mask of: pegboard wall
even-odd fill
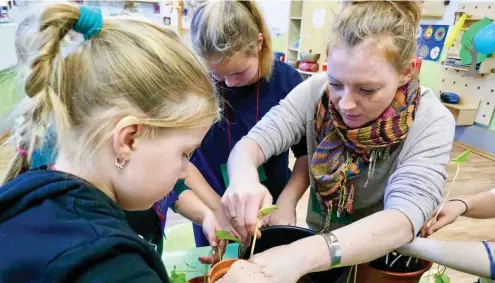
[[[475,122],[488,127],[492,124],[492,130],[495,130],[495,123],[492,123],[492,117],[495,120],[494,114],[495,110],[495,59],[492,53],[492,58],[486,59],[481,65],[478,76],[465,76],[467,68],[458,67],[445,65],[440,76],[441,80],[438,87],[439,93],[444,92],[454,92],[458,94],[460,98],[459,109],[477,109]],[[446,60],[451,62],[460,60],[459,53],[461,46],[461,39],[464,31],[468,29],[470,25],[486,17],[490,18],[493,22],[495,19],[495,1],[490,3],[467,3],[459,5],[458,13],[456,20],[460,17],[460,12],[470,15],[461,32],[455,41],[454,45],[448,49],[447,53]]]

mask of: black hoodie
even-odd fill
[[[75,176],[53,170],[35,170],[21,175],[0,188],[0,282],[164,282],[169,282],[166,272],[160,257],[152,245],[140,238],[127,223],[124,213],[110,198],[87,182]]]

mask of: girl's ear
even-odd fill
[[[125,160],[130,160],[130,156],[132,151],[137,151],[138,139],[142,134],[144,130],[144,125],[133,124],[133,125],[126,126],[116,132],[113,136],[113,146],[116,156],[117,157],[122,160],[127,159]]]
[[[257,52],[260,52],[261,51],[263,47],[264,35],[261,33],[258,34],[257,43]]]

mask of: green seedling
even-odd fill
[[[241,250],[243,249],[243,245],[241,244],[240,239],[239,239],[234,236],[229,232],[225,230],[220,230],[215,232],[218,239],[228,241],[232,241],[238,244],[241,248]],[[222,259],[222,252],[219,247],[219,252],[220,262]]]
[[[448,200],[453,187],[460,171],[460,165],[466,161],[471,151],[466,151],[461,154],[447,163],[447,165],[456,165],[457,167],[456,172],[447,192],[444,200],[438,210],[434,218],[428,224],[428,226],[432,225],[436,220],[439,214]],[[450,279],[445,272],[447,268],[445,267],[441,268],[439,264],[437,271],[437,273],[433,275],[434,277],[435,283],[450,283]],[[428,277],[431,275],[427,276]]]
[[[188,283],[186,279],[186,274],[183,272],[179,272],[177,271],[175,265],[174,268],[169,277],[169,282],[172,283]]]
[[[445,204],[448,200],[450,194],[460,171],[460,165],[466,161],[470,153],[469,151],[466,151],[462,153],[462,154],[448,162],[447,165],[456,165],[457,169],[453,179],[450,185],[444,200],[438,210],[435,216],[432,220],[431,223],[428,223],[428,227],[429,226],[434,223]]]
[[[252,242],[250,257],[252,257],[253,256],[256,242],[257,236],[259,232],[259,221],[263,218],[269,215],[275,210],[277,209],[277,206],[276,205],[272,205],[259,211],[255,226],[255,232],[253,238],[253,244]]]
[[[236,243],[240,244],[240,239],[239,239],[234,236],[229,232],[225,230],[219,230],[221,231],[216,231],[216,235],[220,240],[224,240],[236,242]]]

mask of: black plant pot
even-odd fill
[[[262,237],[256,240],[256,244],[254,252],[256,254],[277,246],[286,245],[301,239],[312,236],[317,234],[314,231],[300,227],[288,226],[270,226],[261,228]],[[309,279],[308,282],[317,283],[330,283],[345,282],[348,272],[348,268],[336,268],[332,270],[308,274]],[[244,255],[241,255],[241,250],[239,250],[239,258],[244,259],[249,259],[251,248],[250,246],[245,249]]]

